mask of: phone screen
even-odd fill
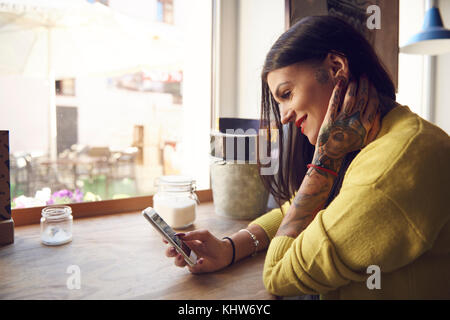
[[[191,251],[189,247],[177,236],[175,232],[159,215],[155,213],[151,215],[151,219],[158,225],[159,225],[164,232],[185,252],[187,256],[189,256]]]

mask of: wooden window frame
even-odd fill
[[[285,30],[288,30],[290,28],[291,24],[291,0],[285,0]]]
[[[140,211],[149,206],[153,206],[153,195],[148,196],[143,196],[127,198],[123,199],[76,203],[66,204],[72,208],[72,214],[74,219],[108,215]],[[21,226],[25,225],[36,224],[40,222],[41,212],[45,206],[39,206],[41,207],[36,207],[12,209],[12,217],[15,226]],[[199,199],[200,203],[212,201],[212,189],[207,189],[205,190],[197,190],[196,193]]]

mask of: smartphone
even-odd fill
[[[196,264],[197,258],[196,254],[177,236],[175,231],[168,225],[152,207],[149,207],[142,211],[142,214],[159,233],[173,246],[174,246],[178,253],[179,253],[183,256],[185,260],[190,266],[194,266]]]

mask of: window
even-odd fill
[[[173,0],[157,0],[157,21],[166,23],[171,24],[173,24]]]
[[[149,0],[129,3],[121,1],[100,1],[116,12],[121,19],[117,23],[124,29],[112,34],[107,33],[110,27],[101,29],[101,37],[95,38],[96,29],[93,25],[84,33],[76,34],[74,29],[69,42],[62,43],[56,30],[51,35],[55,41],[52,53],[54,60],[54,87],[45,73],[22,74],[19,67],[17,73],[0,74],[0,99],[2,106],[0,128],[10,130],[12,208],[19,208],[61,203],[85,202],[127,198],[154,194],[155,190],[154,181],[158,176],[177,174],[192,176],[196,181],[197,189],[209,189],[209,135],[211,119],[211,0],[173,1]],[[22,51],[30,52],[28,63],[35,63],[39,72],[39,61],[46,73],[48,51]],[[0,42],[0,51],[9,51],[16,45],[14,36]],[[17,52],[25,48],[28,38],[24,37],[18,42]],[[156,10],[161,10],[163,24],[159,23]],[[29,43],[27,49],[45,49],[44,45],[34,47]],[[111,49],[97,58],[104,46]],[[94,1],[85,1],[90,7],[98,6]],[[67,19],[69,26],[76,18],[70,15]],[[100,70],[101,63],[112,68]],[[62,73],[58,66],[68,66]],[[3,58],[0,65],[8,62]],[[21,28],[16,24],[10,28]],[[140,63],[132,65],[138,58]],[[77,59],[84,58],[80,64]],[[112,19],[110,15],[103,19]],[[47,33],[39,35],[47,37]]]
[[[75,79],[65,79],[61,80],[57,80],[55,83],[56,96],[57,95],[75,96]]]

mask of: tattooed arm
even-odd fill
[[[312,164],[338,173],[346,154],[362,148],[374,139],[380,128],[380,108],[378,96],[374,87],[370,85],[367,77],[362,76],[358,84],[354,81],[350,82],[345,93],[346,84],[343,80],[338,81],[332,94],[327,112],[319,132]],[[307,172],[290,208],[284,218],[275,236],[286,235],[295,238],[306,228],[325,204],[336,177],[329,172],[311,167]]]
[[[321,210],[327,199],[334,182],[335,177],[328,173],[312,168],[310,168],[307,173],[297,193],[291,206],[285,216],[275,236],[286,235],[295,238],[307,227],[314,218],[317,212]]]

